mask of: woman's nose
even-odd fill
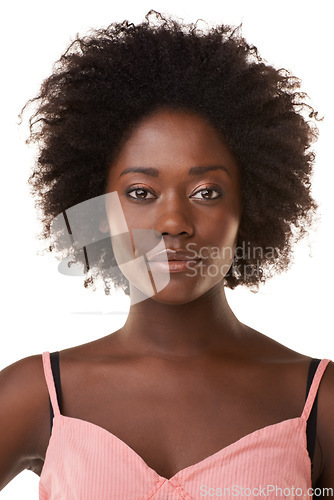
[[[163,235],[177,236],[182,235],[186,236],[190,236],[194,233],[194,228],[190,213],[182,203],[174,203],[172,207],[170,203],[168,207],[161,207],[154,226],[155,231]]]

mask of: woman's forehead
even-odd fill
[[[121,149],[114,167],[118,164],[138,165],[138,160],[144,165],[165,165],[172,161],[188,166],[192,163],[196,164],[212,164],[227,163],[233,171],[238,168],[236,159],[225,142],[224,135],[199,114],[175,110],[161,110],[145,118],[135,126]]]

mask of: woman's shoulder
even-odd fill
[[[0,447],[1,451],[0,458],[0,490],[12,479],[23,470],[30,467],[31,462],[38,458],[38,442],[40,431],[48,411],[48,393],[44,378],[41,355],[33,355],[21,359],[7,366],[0,371]]]
[[[48,389],[46,384],[42,358],[42,354],[35,354],[20,359],[7,366],[0,371],[0,390],[1,410],[3,414],[12,414],[17,416],[17,426],[25,427],[25,429],[32,428],[39,425],[38,416],[42,414],[41,419],[43,419],[43,411],[45,407],[48,411]],[[28,448],[30,443],[28,438],[26,442]]]
[[[315,356],[310,355],[306,355],[284,344],[267,334],[257,330],[249,326],[245,325],[243,327],[243,337],[242,341],[243,345],[243,350],[246,356],[251,360],[257,361],[262,364],[275,366],[276,365],[282,365],[282,371],[288,371],[294,367],[309,365],[311,361]]]
[[[291,401],[296,398],[301,387],[305,387],[304,402],[306,398],[306,384],[311,361],[313,359],[330,359],[324,369],[318,382],[317,390],[314,394],[314,399],[317,394],[316,406],[317,410],[316,417],[316,439],[321,458],[321,471],[319,480],[317,486],[325,488],[334,485],[334,371],[334,363],[329,356],[314,355],[308,356],[294,350],[253,329],[249,329],[248,333],[253,339],[251,350],[251,354],[254,358],[257,355],[261,365],[264,366],[268,364],[273,372],[276,372],[276,379],[279,380],[286,394],[290,393],[292,397]]]
[[[311,353],[307,355],[296,350],[261,332],[250,327],[246,326],[245,331],[244,346],[243,350],[245,358],[251,366],[255,366],[257,371],[264,377],[268,372],[268,384],[270,384],[270,379],[275,380],[281,385],[286,387],[286,391],[297,394],[300,393],[300,388],[306,386],[307,380],[312,359],[328,359],[328,356],[321,356]],[[329,394],[334,388],[334,362],[330,360],[323,374],[323,381],[321,381],[321,393]]]
[[[42,359],[42,354],[34,354],[18,360],[2,369],[0,372],[0,390],[3,396],[1,399],[2,403],[6,400],[9,405],[14,405],[18,407],[24,407],[26,419],[31,413],[36,415],[36,411],[43,406],[48,397],[48,393],[45,381]],[[21,415],[21,420],[23,420]]]

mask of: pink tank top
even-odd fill
[[[54,414],[52,431],[39,484],[39,500],[199,500],[204,498],[235,497],[253,499],[260,497],[275,498],[312,498],[311,489],[311,464],[307,449],[306,434],[307,422],[323,373],[330,360],[324,358],[319,364],[311,385],[305,405],[300,417],[292,418],[256,430],[199,462],[180,470],[170,479],[164,478],[146,464],[144,460],[122,440],[100,426],[77,418],[64,416],[60,412],[51,368],[49,352],[43,352],[42,357],[45,376]]]

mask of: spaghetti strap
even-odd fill
[[[51,402],[53,411],[55,416],[60,415],[60,411],[57,399],[57,396],[54,381],[51,367],[50,356],[50,352],[46,351],[47,352],[43,352],[42,356],[44,372],[45,377]]]
[[[329,359],[322,359],[319,364],[313,378],[304,407],[301,418],[307,421],[313,406],[322,377],[325,370],[327,366],[330,361]]]

